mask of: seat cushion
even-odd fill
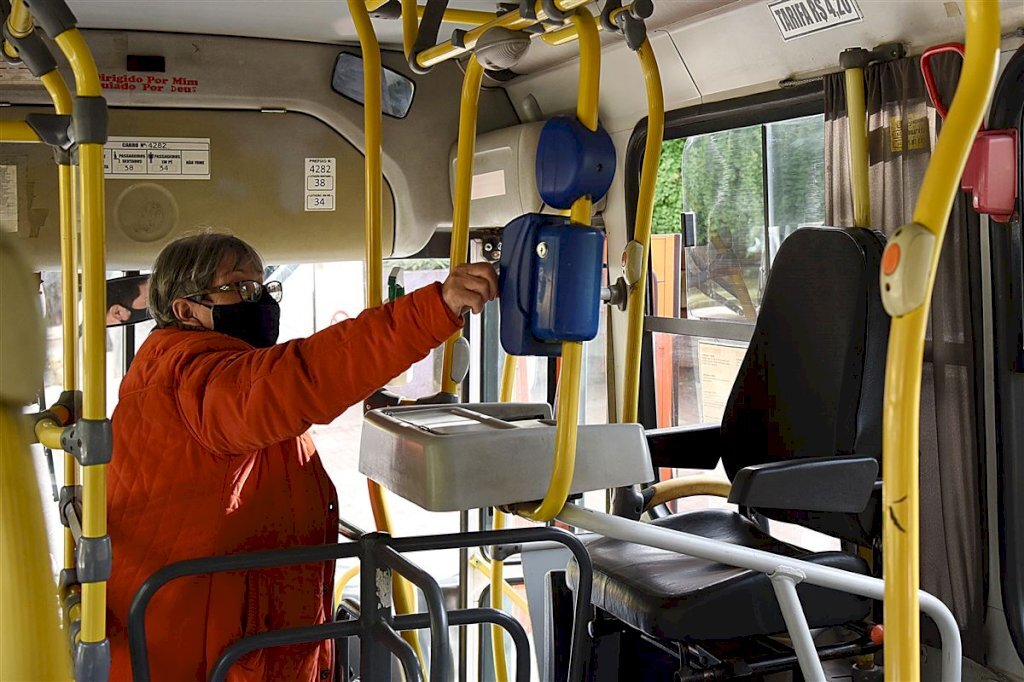
[[[594,566],[593,604],[622,621],[652,636],[672,640],[713,640],[782,633],[786,628],[769,578],[763,574],[668,551],[602,537],[587,544]],[[739,514],[725,510],[704,510],[655,520],[654,525],[767,551],[861,574],[868,574],[868,567],[860,557],[840,552],[813,553],[775,540]],[[797,588],[809,625],[813,628],[837,625],[865,618],[870,608],[870,600],[802,583]],[[579,570],[572,561],[568,573],[569,584],[575,589]]]

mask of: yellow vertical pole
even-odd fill
[[[77,306],[78,296],[78,267],[73,170],[71,164],[59,163],[58,168],[58,185],[60,220],[62,305],[62,378],[64,391],[74,391],[77,387],[77,360],[78,338]],[[56,115],[69,115],[72,110],[72,102],[69,90],[59,71],[54,70],[39,78],[53,101]],[[75,569],[75,551],[74,538],[69,528],[64,529],[64,569]],[[70,487],[77,484],[77,463],[71,453],[64,453],[64,486]]]
[[[556,441],[551,481],[546,495],[539,505],[531,509],[522,508],[518,512],[532,520],[544,522],[551,520],[562,509],[569,494],[574,474],[578,427],[583,343],[577,342],[563,342],[562,347],[558,403],[556,407]],[[578,34],[580,50],[580,71],[577,101],[577,119],[591,131],[597,130],[601,58],[601,46],[596,22],[589,10],[581,9],[573,14],[572,19]],[[590,226],[592,205],[590,197],[582,197],[573,203],[569,217],[574,224]]]
[[[382,137],[382,68],[380,48],[364,0],[348,0],[348,4],[359,38],[363,62],[364,93],[365,185],[365,219],[366,309],[382,305],[383,268],[382,239],[382,197],[383,179],[381,141]],[[384,492],[377,482],[367,479],[371,507],[377,529],[391,534],[393,528]],[[413,613],[414,595],[411,585],[396,573],[393,579],[393,595],[396,611],[401,614]],[[401,634],[414,650],[423,666],[424,656],[415,631],[406,631]]]
[[[633,240],[641,244],[643,249],[640,277],[629,293],[627,305],[627,339],[622,421],[626,423],[636,422],[638,418],[640,371],[640,361],[645,310],[646,288],[655,188],[664,132],[664,104],[662,86],[657,62],[650,41],[646,39],[637,51],[646,87],[648,103],[648,127],[642,169]]]
[[[970,149],[992,94],[997,71],[1000,34],[998,4],[989,0],[965,0],[966,43],[965,60],[956,94],[922,183],[914,213],[914,223],[934,235],[930,254],[921,254],[921,266],[929,268],[920,305],[907,312],[889,310],[894,316],[890,333],[885,382],[883,445],[883,502],[884,506],[883,551],[885,585],[884,622],[886,627],[885,674],[888,682],[914,682],[920,679],[919,586],[919,421],[923,350],[931,296],[949,214]],[[895,264],[894,277],[902,277],[914,260],[909,253],[891,252],[896,243],[890,241],[885,260]]]
[[[106,420],[105,275],[105,225],[103,146],[97,143],[80,143],[78,147],[81,197],[83,330],[83,419],[97,421]],[[106,463],[82,467],[83,501],[82,533],[84,538],[98,538],[106,536]],[[102,97],[96,64],[78,28],[70,28],[54,38],[67,58],[74,73],[77,97]],[[82,583],[82,619],[81,642],[98,643],[105,639],[106,581]]]
[[[497,682],[507,682],[508,672],[504,643],[504,630],[500,626],[492,625],[492,654]],[[503,573],[503,561],[494,558],[491,563],[491,591],[490,595],[491,607],[497,610],[502,610],[505,587]],[[511,402],[512,398],[516,374],[517,358],[511,355],[506,355],[504,359],[499,401],[504,403]],[[494,513],[494,530],[500,530],[506,527],[506,514],[496,507]]]
[[[418,30],[418,21],[417,4],[416,0],[401,0],[401,15],[402,27],[403,47],[404,53],[407,59],[411,56]]]
[[[868,173],[869,163],[867,120],[865,97],[864,70],[860,68],[850,68],[845,71],[845,76],[850,152],[850,167],[854,217],[854,226],[859,227],[868,227],[870,223],[870,198]]]
[[[450,270],[466,262],[468,254],[469,224],[473,166],[479,96],[484,69],[473,54],[467,61],[460,102],[460,118],[456,165],[453,216],[450,253]],[[441,386],[444,393],[457,394],[458,387],[452,376],[453,353],[456,342],[462,337],[461,332],[457,332],[445,343],[442,369]]]

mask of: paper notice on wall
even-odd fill
[[[769,10],[785,41],[821,32],[863,20],[863,14],[855,0],[779,0],[767,3]]]
[[[700,383],[700,395],[701,421],[707,423],[720,421],[741,364],[746,352],[746,346],[712,342],[698,341],[698,363]]]
[[[5,164],[0,166],[0,233],[16,233],[18,229],[18,186],[17,166]]]
[[[104,171],[107,179],[158,179],[207,180],[211,179],[210,158],[210,138],[128,137],[110,137],[104,148]]]
[[[495,171],[478,174],[473,176],[471,192],[471,200],[485,199],[500,196],[506,195],[505,174],[504,170]]]
[[[336,157],[325,157],[323,158],[305,158],[304,211],[335,211],[336,184]]]

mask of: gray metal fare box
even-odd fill
[[[360,450],[359,472],[426,510],[435,512],[465,510],[539,500],[545,496],[552,472],[556,430],[548,404],[508,403],[395,407],[374,410],[365,415]],[[654,477],[643,429],[639,424],[580,425],[572,494],[648,482]]]

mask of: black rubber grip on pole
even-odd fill
[[[101,97],[81,97],[75,96],[73,104],[73,141],[77,144],[93,143],[98,144],[106,144],[108,137],[108,110],[105,98]]]
[[[3,36],[18,52],[18,59],[28,68],[32,75],[38,78],[49,73],[57,68],[57,63],[51,52],[42,40],[36,29],[21,37],[16,37],[10,33],[8,25],[5,23],[3,27]]]
[[[419,54],[425,50],[436,45],[441,24],[448,5],[448,0],[427,0],[414,45],[408,58],[410,69],[415,73],[422,75],[429,72],[430,68],[421,67],[417,60]]]
[[[77,19],[64,0],[24,0],[26,5],[30,10],[36,22],[50,38],[55,38],[66,31],[77,27]]]

